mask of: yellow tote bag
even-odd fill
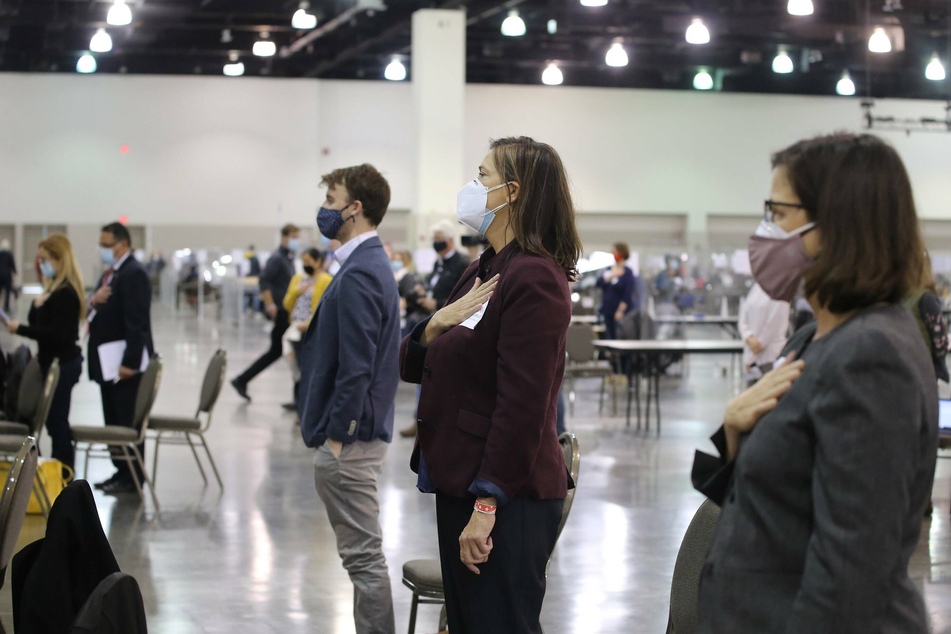
[[[38,464],[37,476],[40,485],[45,490],[51,506],[62,490],[73,480],[73,471],[57,459],[41,459]],[[27,514],[42,514],[42,508],[35,491],[32,491],[27,510]],[[5,482],[10,470],[11,463],[7,461],[0,461],[0,482]],[[68,477],[64,478],[63,474],[64,468],[68,473]]]

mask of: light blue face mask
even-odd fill
[[[288,250],[296,253],[300,251],[301,244],[301,240],[298,238],[290,238],[288,241],[287,248]]]
[[[112,248],[100,247],[99,251],[101,262],[107,266],[111,266],[115,264],[116,260],[115,255]]]
[[[49,279],[55,279],[56,275],[56,271],[52,264],[48,261],[44,261],[40,263],[40,269],[42,274],[44,278]]]

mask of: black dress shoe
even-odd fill
[[[298,404],[295,402],[290,402],[286,403],[283,403],[282,406],[283,409],[288,411],[292,411],[296,412],[298,408]]]
[[[94,483],[94,488],[100,490],[104,489],[104,487],[113,483],[119,478],[119,474],[120,473],[116,472],[108,479],[98,483]]]
[[[251,403],[251,398],[247,392],[247,385],[241,382],[236,379],[231,381],[231,384],[240,396],[247,401]]]
[[[117,479],[111,483],[105,484],[102,489],[104,493],[111,494],[133,493],[137,493],[138,491],[131,477],[123,477]]]

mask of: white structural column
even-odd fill
[[[424,9],[414,13],[412,19],[412,50],[411,65],[415,131],[416,173],[409,241],[411,246],[425,245],[430,241],[429,228],[435,221],[446,218],[455,219],[456,194],[465,181],[465,170],[463,164],[464,139],[465,52],[466,14],[460,10]]]

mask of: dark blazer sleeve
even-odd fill
[[[901,549],[905,518],[908,514],[920,449],[918,434],[908,432],[908,410],[921,411],[926,405],[920,401],[912,406],[909,400],[922,393],[920,381],[910,365],[894,362],[903,355],[883,332],[864,333],[851,348],[855,351],[824,368],[818,384],[820,388],[807,407],[815,439],[812,495],[814,500],[813,525],[800,586],[786,630],[792,632],[832,632],[854,634],[880,631],[895,573],[894,562]]]
[[[424,365],[428,347],[420,343],[420,339],[431,318],[431,316],[418,323],[414,328],[401,342],[399,358],[400,376],[403,381],[411,383],[421,383],[424,370]]]
[[[118,283],[122,285],[122,291],[123,301],[121,318],[124,326],[126,347],[122,362],[122,366],[138,371],[141,366],[143,350],[148,348],[150,341],[150,319],[151,285],[146,270],[136,262],[129,270],[120,272]]]
[[[496,381],[497,387],[496,405],[477,480],[487,481],[499,489],[504,497],[500,503],[515,496],[531,475],[541,445],[543,430],[549,420],[552,386],[561,380],[565,356],[564,342],[570,319],[570,301],[566,278],[542,258],[524,258],[522,266],[509,268],[506,272],[504,293],[497,290],[494,298],[502,302],[500,317]]]
[[[350,443],[357,439],[350,429],[351,421],[361,421],[364,404],[375,370],[373,360],[377,358],[377,349],[380,325],[383,321],[385,307],[383,289],[380,280],[368,269],[354,268],[347,272],[347,283],[338,285],[339,293],[336,304],[340,328],[338,341],[340,365],[337,370],[327,432],[328,437],[343,443]]]
[[[21,324],[17,330],[17,334],[57,348],[65,346],[76,341],[78,332],[80,300],[71,286],[63,286],[52,293],[47,300],[46,307],[52,320],[50,325]],[[36,311],[31,307],[29,320],[32,321]]]

